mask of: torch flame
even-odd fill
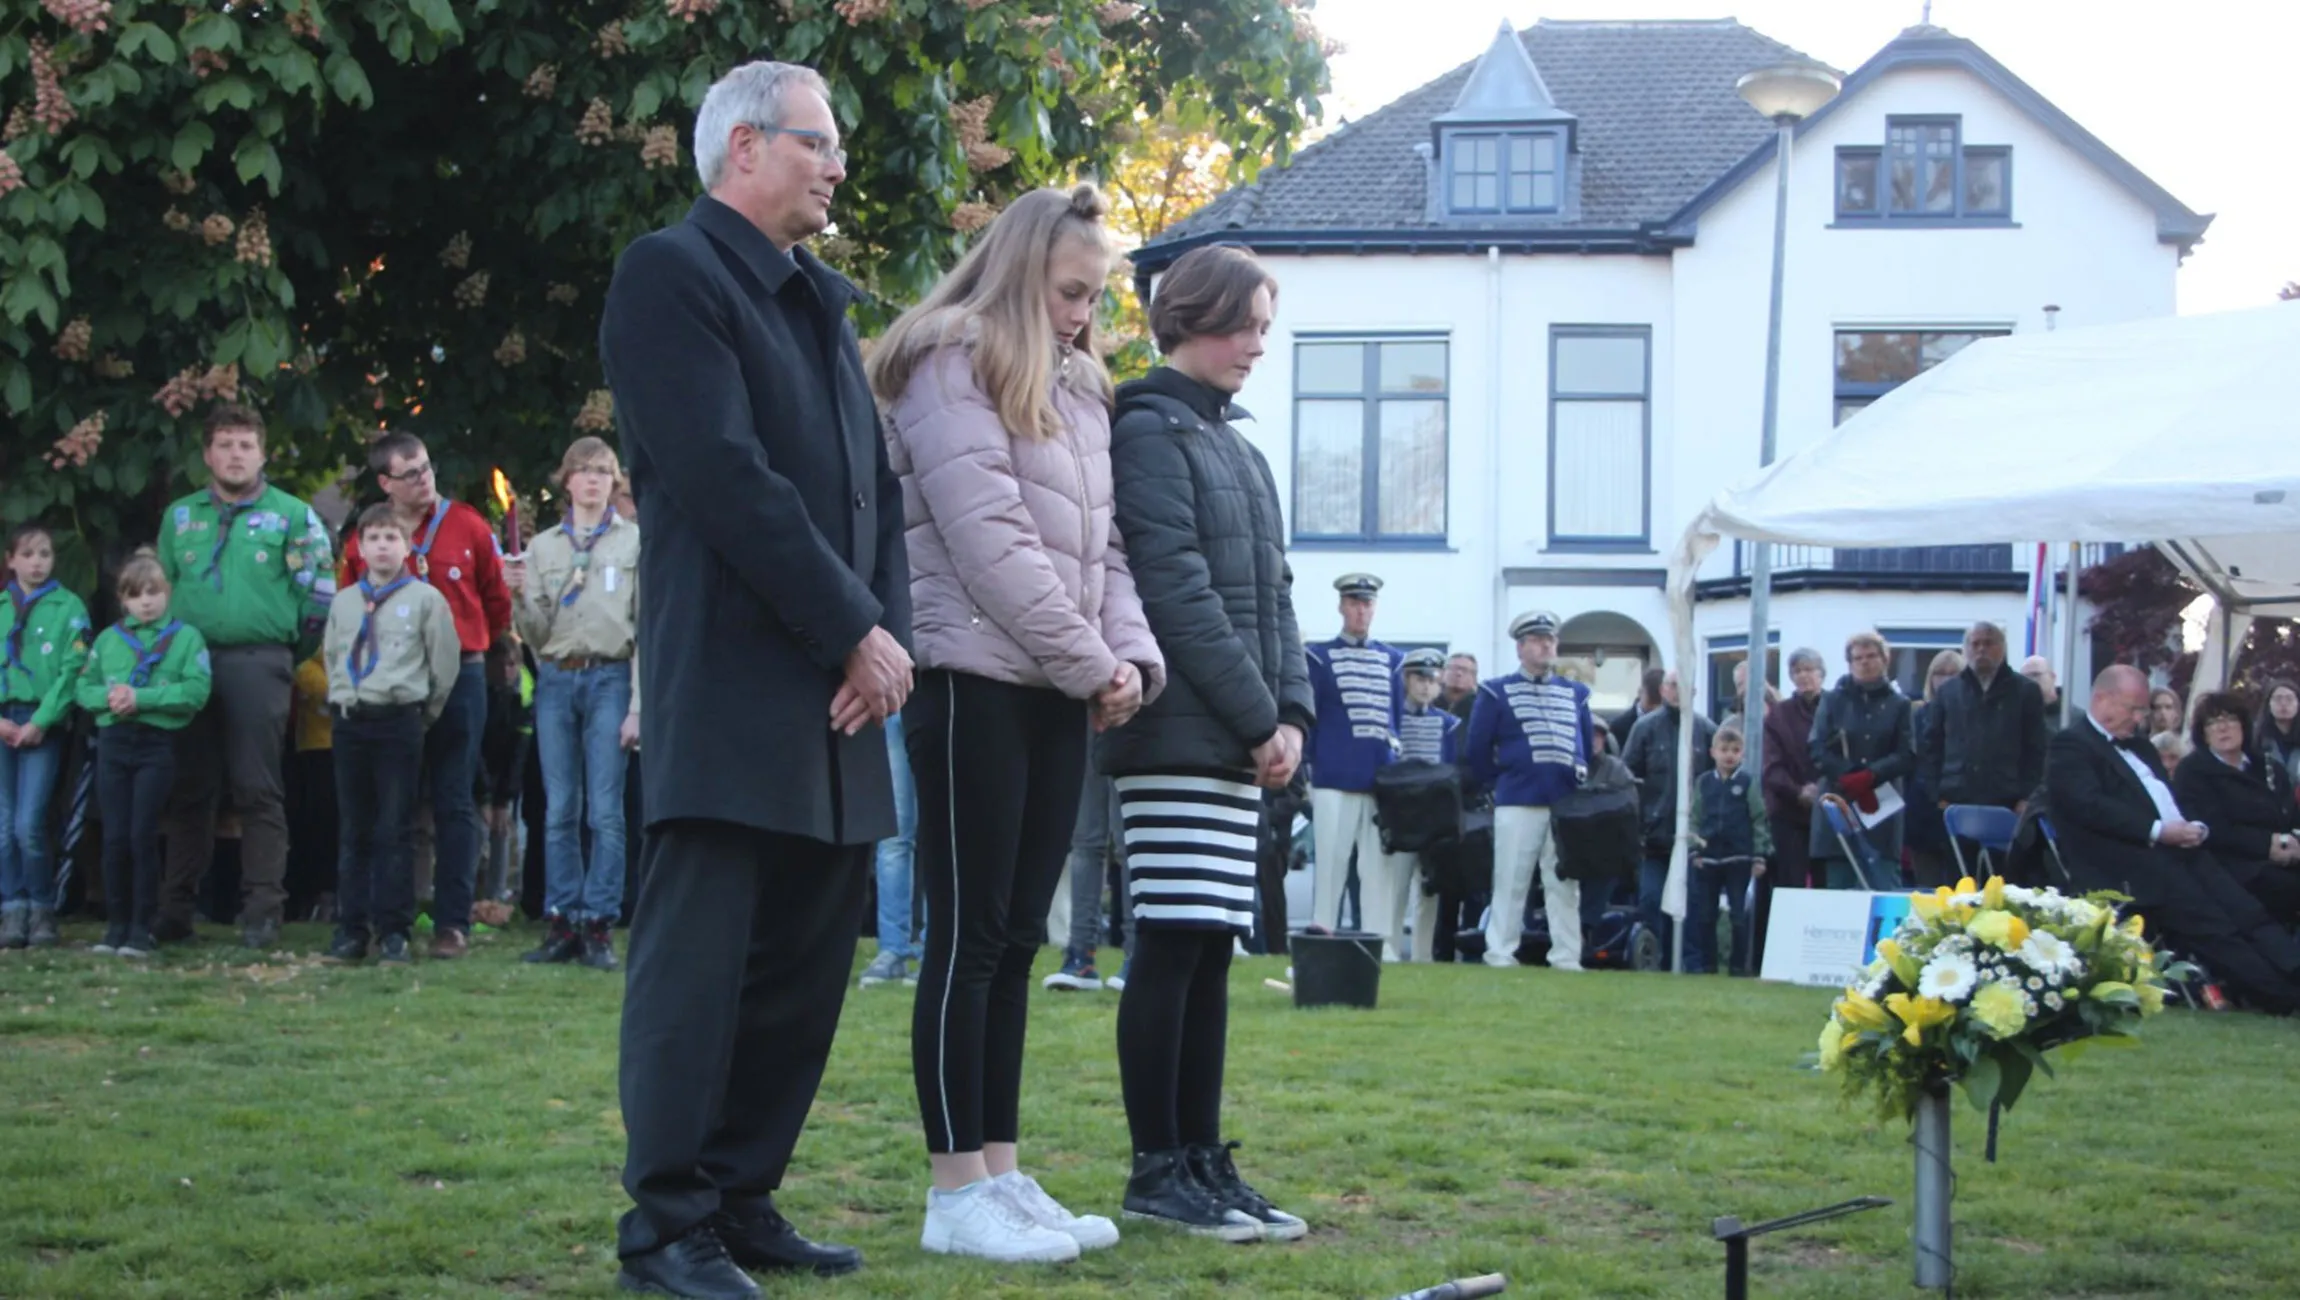
[[[492,483],[493,493],[500,507],[506,512],[510,510],[513,499],[513,495],[508,478],[498,466],[492,472]]]

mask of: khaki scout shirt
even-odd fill
[[[372,668],[355,687],[349,661],[366,612],[366,595],[356,582],[338,592],[331,604],[323,648],[331,706],[423,704],[427,725],[440,717],[456,685],[461,666],[461,645],[446,597],[427,584],[417,580],[400,588],[379,604],[373,614],[375,656]]]
[[[637,523],[618,517],[592,546],[578,586],[577,548],[564,523],[531,539],[526,556],[526,586],[515,602],[515,622],[522,639],[542,660],[632,660],[631,713],[640,712],[637,664],[638,572],[641,536]],[[562,603],[571,592],[576,598],[570,603]]]

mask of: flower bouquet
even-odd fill
[[[1836,1003],[1819,1039],[1818,1067],[1840,1076],[1847,1099],[1871,1093],[1880,1112],[1915,1122],[1915,1283],[1946,1290],[1952,1278],[1949,1085],[1961,1085],[1974,1104],[1991,1115],[1991,1159],[1995,1112],[2012,1108],[2038,1069],[2052,1074],[2046,1052],[2097,1044],[2130,1045],[2137,1022],[2162,1010],[2167,982],[2186,978],[2194,968],[2171,962],[2142,936],[2143,917],[2116,918],[2123,895],[2105,891],[2080,899],[1991,880],[1979,887],[1970,880],[1911,897],[1911,909]]]
[[[2052,1074],[2045,1053],[2074,1044],[2127,1045],[2139,1021],[2162,1010],[2167,984],[2188,974],[2142,937],[2143,918],[2135,913],[2119,922],[2114,905],[2127,899],[2111,891],[2073,899],[2050,889],[2029,889],[1992,878],[1982,887],[1968,878],[1930,894],[1919,893],[1892,936],[1877,943],[1877,957],[1834,1005],[1819,1040],[1819,1068],[1840,1076],[1848,1098],[1872,1093],[1881,1114],[1914,1117],[1921,1097],[1955,1082],[1981,1110],[2013,1107],[2037,1069]]]

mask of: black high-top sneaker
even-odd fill
[[[1264,1235],[1261,1222],[1239,1211],[1223,1206],[1193,1172],[1185,1148],[1136,1153],[1133,1172],[1121,1203],[1125,1218],[1165,1224],[1198,1235],[1235,1243],[1253,1241]]]
[[[604,918],[594,918],[587,922],[581,933],[580,950],[575,960],[585,967],[605,971],[617,969],[618,963],[613,944],[612,922]]]
[[[521,961],[532,964],[559,964],[575,961],[583,952],[582,938],[570,920],[561,915],[548,916],[547,933],[536,949],[522,955]]]
[[[1218,1145],[1197,1145],[1187,1148],[1192,1169],[1199,1181],[1211,1191],[1220,1204],[1257,1222],[1265,1239],[1283,1241],[1298,1240],[1308,1233],[1305,1221],[1279,1209],[1242,1179],[1238,1173],[1231,1152],[1241,1145],[1233,1141]]]

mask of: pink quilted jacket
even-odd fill
[[[1166,679],[1163,659],[1145,618],[1113,519],[1109,413],[1097,396],[1057,380],[1054,399],[1069,433],[1051,440],[1012,437],[975,379],[968,349],[948,345],[924,357],[885,419],[890,459],[903,484],[917,666],[961,671],[1012,684],[1055,687],[1074,699],[1086,699],[1109,683],[1121,660],[1142,670],[1146,699],[1155,697]]]

